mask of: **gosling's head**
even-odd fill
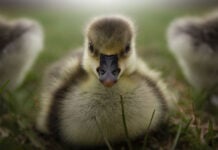
[[[122,16],[105,16],[103,17],[99,17],[92,20],[88,25],[85,35],[85,50],[83,60],[83,65],[86,70],[93,73],[99,80],[104,86],[109,87],[113,86],[117,82],[121,76],[129,74],[135,70],[136,62],[136,54],[134,41],[135,33],[133,23],[128,19]]]

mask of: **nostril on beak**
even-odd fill
[[[97,68],[97,73],[98,71],[99,75],[103,75],[107,72],[103,69],[102,70],[99,66],[99,68]]]
[[[116,76],[120,73],[120,69],[118,68],[116,69],[112,72],[113,75]]]

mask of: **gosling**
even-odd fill
[[[90,147],[95,146],[104,145],[104,139],[102,134],[112,143],[117,143],[126,139],[122,117],[121,97],[122,95],[124,105],[125,115],[129,136],[130,139],[134,139],[145,134],[148,124],[150,123],[152,114],[154,113],[150,128],[152,131],[166,117],[167,113],[173,105],[173,102],[170,95],[167,91],[165,84],[161,81],[157,72],[150,69],[147,66],[137,55],[135,47],[135,31],[133,23],[127,18],[123,16],[102,16],[93,19],[88,25],[86,31],[84,48],[74,52],[51,66],[47,72],[43,84],[39,115],[37,122],[37,126],[40,131],[45,133],[49,133],[54,136],[71,145]]]
[[[171,23],[170,27],[169,25],[167,36],[168,36],[168,44],[171,51],[175,56],[179,64],[182,69],[185,76],[189,83],[197,89],[200,90],[209,90],[215,88],[218,84],[218,12],[214,12],[210,14],[202,17],[186,17],[177,19]]]
[[[40,51],[42,50],[43,44],[43,34],[41,26],[36,22],[32,20],[28,19],[22,19],[14,20],[10,21],[3,18],[0,18],[0,87],[4,85],[5,83],[8,89],[13,90],[17,88],[23,81],[27,73],[33,64]]]

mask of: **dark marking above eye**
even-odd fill
[[[94,46],[92,42],[90,40],[89,45],[89,49],[92,54],[94,51]]]
[[[93,43],[90,41],[88,47],[88,48],[92,55],[93,56],[97,57],[99,54],[98,49],[95,48]]]
[[[124,49],[120,52],[120,56],[124,56],[128,54],[130,50],[130,44],[127,44]]]
[[[124,52],[127,53],[130,51],[130,44],[127,44],[125,48]]]

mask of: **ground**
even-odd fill
[[[126,14],[132,17],[137,25],[137,48],[141,57],[153,68],[161,71],[163,79],[167,82],[169,86],[176,95],[179,102],[174,113],[169,116],[169,120],[163,124],[154,132],[149,132],[146,136],[143,148],[143,140],[133,142],[133,149],[182,149],[194,149],[210,150],[218,149],[218,133],[217,112],[214,110],[207,111],[205,107],[210,93],[209,92],[197,91],[190,86],[184,78],[180,69],[177,64],[175,59],[168,50],[166,39],[166,31],[167,27],[172,20],[177,17],[187,15],[200,15],[212,9],[208,9],[202,8],[200,9],[181,9],[164,11],[147,11],[143,10],[131,11],[126,11]],[[4,87],[0,88],[0,149],[14,149],[18,150],[27,149],[63,149],[63,147],[52,139],[45,139],[35,131],[34,126],[35,117],[38,110],[38,105],[40,86],[41,81],[44,71],[48,65],[67,53],[70,49],[79,47],[83,45],[83,31],[85,24],[90,17],[99,13],[82,13],[78,11],[70,12],[45,11],[29,10],[1,10],[1,14],[10,18],[25,16],[33,18],[39,21],[43,26],[45,33],[45,46],[43,51],[40,55],[21,87],[13,92],[7,91]],[[124,149],[123,146],[116,149]]]

